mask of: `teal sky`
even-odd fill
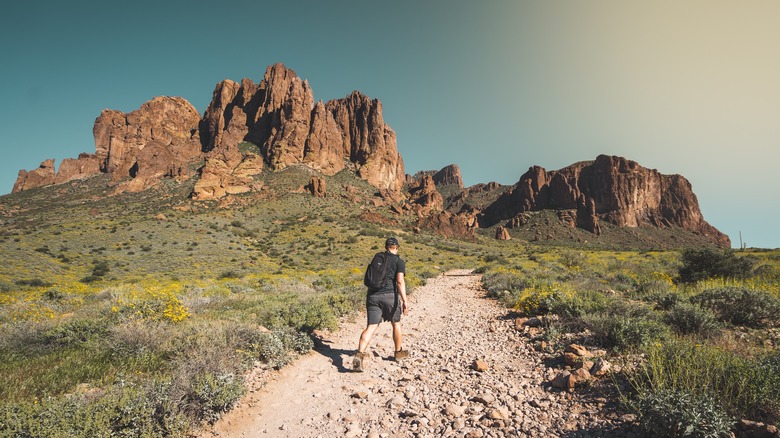
[[[604,0],[580,1],[273,1],[42,1],[32,0],[5,5],[0,20],[0,97],[0,193],[9,193],[19,169],[33,169],[46,158],[62,159],[93,151],[92,124],[104,107],[130,112],[157,95],[182,96],[203,113],[217,81],[247,77],[258,83],[268,65],[281,61],[311,83],[316,100],[331,100],[358,90],[383,102],[385,121],[396,131],[408,174],[457,162],[467,185],[492,181],[513,185],[531,164],[554,169],[604,153],[623,156],[666,174],[680,173],[690,180],[706,219],[739,245],[739,231],[749,246],[780,248],[780,201],[771,193],[780,183],[780,1],[640,1]]]

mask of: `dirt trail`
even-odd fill
[[[577,402],[570,393],[546,390],[543,384],[555,374],[553,370],[545,368],[539,355],[514,328],[513,320],[505,318],[507,311],[486,297],[479,285],[480,277],[467,271],[453,271],[429,281],[412,295],[410,313],[402,319],[405,347],[411,351],[411,357],[400,362],[394,361],[390,324],[383,323],[372,340],[370,350],[373,356],[363,373],[351,371],[351,362],[364,321],[364,315],[328,336],[315,350],[279,372],[260,373],[249,380],[255,386],[239,405],[201,436],[208,437],[282,437],[508,436],[588,436],[582,430],[598,435],[609,429],[609,421],[599,417],[598,407]],[[480,373],[472,368],[476,359],[486,362],[489,370]]]

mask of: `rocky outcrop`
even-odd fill
[[[455,238],[472,241],[475,240],[475,231],[473,226],[469,226],[468,222],[468,218],[453,214],[446,211],[438,211],[419,218],[416,225],[420,228],[426,229],[444,237],[451,238]]]
[[[54,159],[47,159],[36,169],[30,171],[20,170],[16,181],[13,188],[13,192],[16,192],[33,188],[54,184],[56,178],[54,166]]]
[[[184,99],[175,97],[157,97],[143,104],[139,109],[126,114],[115,110],[104,110],[96,120],[93,130],[96,148],[96,155],[100,163],[101,171],[111,174],[112,180],[116,182],[129,178],[139,180],[132,186],[142,189],[157,182],[164,177],[190,177],[194,175],[195,169],[191,165],[200,159],[201,153],[197,132],[200,116],[194,107]]]
[[[498,240],[509,240],[512,238],[511,237],[507,229],[503,226],[498,226],[496,229],[495,234],[495,238]]]
[[[564,210],[576,210],[576,225],[597,234],[601,233],[600,220],[622,227],[669,227],[674,226],[703,235],[718,245],[729,246],[731,240],[704,220],[689,182],[681,175],[664,175],[653,169],[644,168],[635,162],[621,157],[601,155],[594,161],[577,163],[562,169],[549,172],[538,166],[531,167],[520,179],[516,185],[501,196],[480,214],[480,226],[489,227],[501,221],[515,217],[520,213],[547,209]]]
[[[93,130],[96,150],[94,155],[83,154],[77,160],[65,159],[59,173],[54,175],[53,161],[40,169],[20,172],[14,191],[58,183],[99,173],[109,173],[114,183],[120,183],[118,191],[146,189],[164,178],[187,178],[200,174],[192,196],[197,199],[212,199],[251,190],[257,185],[253,178],[265,169],[278,170],[301,163],[325,175],[333,175],[349,165],[362,178],[381,190],[399,193],[404,183],[404,165],[397,148],[395,132],[384,123],[381,103],[356,91],[343,99],[315,103],[311,87],[283,64],[274,64],[266,70],[263,80],[258,85],[247,79],[237,82],[226,80],[217,84],[210,104],[202,118],[188,101],[175,97],[157,97],[129,113],[105,109],[96,120]]]
[[[452,164],[445,167],[433,175],[433,180],[436,185],[454,185],[460,188],[464,187],[462,179],[461,172],[459,168],[456,164]]]
[[[404,182],[403,160],[397,150],[395,133],[383,122],[381,102],[356,92],[343,99],[315,103],[311,88],[292,71],[281,64],[275,64],[266,70],[263,80],[257,85],[245,78],[240,84],[230,81],[224,81],[217,85],[211,102],[200,125],[203,150],[207,152],[203,174],[211,180],[220,180],[227,184],[226,190],[230,190],[231,178],[227,177],[243,160],[237,149],[240,142],[256,144],[266,164],[273,170],[279,170],[295,164],[303,164],[325,175],[334,175],[351,163],[359,176],[379,189],[399,192]],[[193,197],[200,199],[219,197],[223,191],[211,189],[213,185],[209,183],[208,187],[196,186]]]
[[[54,184],[60,184],[71,180],[84,178],[90,176],[100,173],[100,161],[95,154],[81,153],[77,159],[67,158],[61,162],[57,172]]]
[[[124,181],[123,190],[141,190],[157,183],[164,177],[191,177],[196,173],[194,163],[200,159],[201,154],[197,131],[200,116],[192,105],[182,98],[170,97],[157,97],[143,104],[139,109],[126,114],[120,111],[105,109],[96,120],[93,129],[96,150],[95,154],[80,154],[78,158],[63,160],[58,171],[54,174],[53,160],[49,160],[40,168],[30,172],[21,171],[14,192],[53,184],[57,184],[102,173],[110,174],[114,183]]]
[[[316,176],[312,176],[308,185],[304,188],[310,192],[314,197],[327,197],[326,187],[326,183],[324,179]]]
[[[421,179],[409,187],[409,198],[410,202],[418,216],[423,216],[432,212],[436,212],[442,210],[444,201],[442,195],[436,190],[436,186],[431,175],[424,175]]]
[[[100,173],[100,160],[93,154],[81,153],[77,159],[66,158],[60,164],[59,169],[55,172],[54,159],[45,160],[38,168],[31,171],[20,170],[12,192],[16,192],[49,185],[59,184],[73,180],[87,177]]]

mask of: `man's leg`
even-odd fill
[[[378,327],[378,324],[368,324],[361,334],[359,342],[359,348],[353,360],[353,370],[358,371],[363,371],[365,367],[366,352],[365,352],[372,337]]]
[[[393,339],[396,352],[401,350],[402,344],[402,339],[403,337],[401,329],[400,321],[398,322],[391,322],[393,334]]]
[[[361,334],[359,342],[359,347],[358,351],[363,354],[367,348],[370,341],[375,332],[380,324],[368,324]]]

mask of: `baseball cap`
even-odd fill
[[[387,239],[385,245],[386,247],[395,246],[400,246],[399,242],[398,241],[395,237],[391,237]]]

